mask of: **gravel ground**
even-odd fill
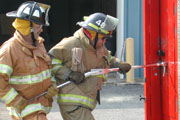
[[[140,95],[143,96],[144,94],[144,88],[143,84],[118,84],[118,87],[117,85],[105,84],[107,85],[103,86],[101,93],[101,105],[97,105],[97,107],[93,112],[93,114],[96,120],[145,120],[144,103],[144,101],[140,101],[139,97]],[[52,111],[48,114],[48,119],[51,120],[62,120],[59,110],[57,106],[56,102],[54,102]],[[0,100],[0,120],[10,120],[11,118],[9,116],[4,104]]]

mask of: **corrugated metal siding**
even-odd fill
[[[125,36],[124,40],[129,37],[135,38],[134,39],[134,64],[137,65],[142,65],[143,63],[143,16],[142,16],[143,14],[142,0],[125,0],[125,27],[124,25],[125,31]],[[143,78],[144,76],[144,69],[139,69],[135,70],[135,78]]]

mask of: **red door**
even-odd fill
[[[178,120],[178,111],[179,107],[178,102],[178,70],[176,62],[178,61],[177,32],[177,0],[143,0],[143,14],[144,36],[144,64],[151,64],[159,62],[163,62],[168,63],[165,74],[163,76],[164,70],[162,67],[153,67],[145,69],[145,75],[146,81],[144,86],[145,90],[144,92],[146,97],[145,104],[145,116],[146,120]]]

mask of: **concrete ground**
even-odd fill
[[[117,77],[112,78],[111,76],[111,80],[109,77],[109,82],[105,83],[101,91],[101,105],[97,105],[97,107],[93,112],[93,114],[96,120],[145,120],[144,113],[145,115],[144,108],[144,102],[142,99],[140,102],[140,95],[143,96],[144,94],[144,89],[143,82],[136,82],[132,84],[129,84],[122,80],[118,81],[117,82]],[[47,116],[49,120],[63,120],[59,112],[59,109],[56,102],[54,102],[52,110]],[[11,118],[9,116],[4,104],[0,100],[0,120],[10,120]]]

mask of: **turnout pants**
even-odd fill
[[[95,120],[91,112],[93,112],[89,109],[81,106],[73,105],[59,105],[60,111],[62,116],[64,120]]]

